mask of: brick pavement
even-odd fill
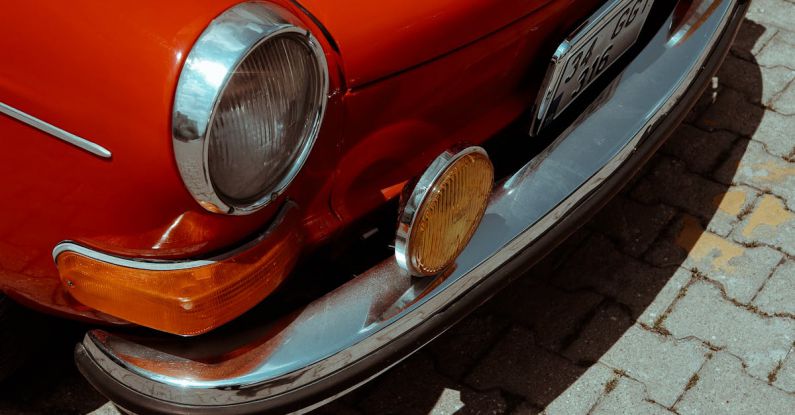
[[[795,414],[795,132],[795,0],[755,0],[728,57],[718,74],[718,89],[710,91],[635,182],[596,217],[529,273],[453,329],[389,372],[360,389],[316,411],[320,414],[423,414],[427,413],[530,414]],[[0,400],[0,413],[84,413],[100,406],[103,401],[73,370],[60,364],[54,381],[38,379],[20,388],[33,403],[23,408]],[[116,413],[109,404],[95,412]]]

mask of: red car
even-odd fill
[[[0,15],[0,130],[4,150],[0,156],[2,215],[0,222],[0,346],[0,372],[9,372],[31,326],[17,318],[19,305],[94,325],[75,350],[76,365],[91,383],[118,406],[131,413],[249,413],[305,411],[341,395],[381,373],[440,334],[556,246],[624,184],[653,153],[701,95],[730,45],[749,2],[745,0],[394,0],[140,1],[123,3],[78,0],[66,4],[45,1],[9,2]]]

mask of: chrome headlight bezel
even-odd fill
[[[290,13],[278,6],[258,2],[240,3],[227,10],[213,20],[200,36],[189,53],[181,72],[175,94],[172,115],[172,141],[177,165],[183,182],[195,200],[208,211],[233,215],[243,215],[253,213],[266,206],[282,193],[297,175],[309,155],[319,132],[327,104],[329,81],[328,67],[324,52],[317,39]],[[261,45],[276,37],[285,35],[300,36],[314,56],[321,83],[317,96],[318,105],[306,137],[303,147],[289,170],[273,189],[263,189],[263,195],[253,202],[239,204],[226,200],[216,191],[211,178],[209,164],[209,137],[218,107],[227,86],[235,71],[247,57]]]

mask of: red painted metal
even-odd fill
[[[55,2],[10,2],[0,14],[0,101],[99,144],[114,153],[110,161],[95,156],[0,114],[0,179],[0,289],[20,301],[46,311],[95,320],[113,320],[78,304],[62,291],[50,251],[65,239],[123,256],[161,258],[193,257],[228,248],[264,228],[279,206],[278,202],[251,216],[233,217],[208,213],[197,204],[183,186],[173,158],[170,130],[171,104],[181,65],[196,38],[213,18],[239,0],[174,0],[167,2],[147,0],[125,3],[78,0],[65,5]],[[529,105],[554,47],[582,16],[595,8],[601,0],[385,0],[301,1],[274,0],[301,18],[321,40],[330,63],[332,86],[329,108],[316,147],[299,176],[284,195],[300,205],[309,245],[318,243],[398,193],[390,190],[416,175],[441,151],[458,142],[480,143],[518,117]]]

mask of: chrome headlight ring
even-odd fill
[[[225,11],[210,23],[193,46],[182,69],[175,94],[172,117],[172,141],[177,165],[184,184],[196,201],[208,211],[233,215],[250,214],[264,207],[280,195],[295,177],[308,157],[319,131],[326,108],[329,85],[328,68],[324,53],[317,39],[290,13],[278,6],[259,2],[240,3]],[[303,43],[311,55],[317,82],[308,92],[316,101],[311,113],[307,113],[300,147],[293,152],[290,164],[284,167],[282,176],[254,197],[241,202],[225,197],[212,181],[210,153],[211,130],[218,114],[220,102],[237,70],[253,52],[270,41],[290,37]],[[247,117],[263,117],[264,113]]]

